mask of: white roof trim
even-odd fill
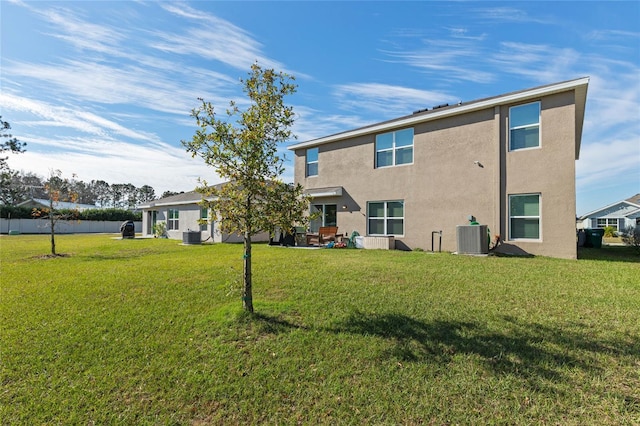
[[[635,207],[640,210],[640,205],[631,202],[626,200],[622,200],[611,204],[592,211],[585,214],[579,217],[580,220],[586,219],[595,214],[602,211],[607,210],[617,205],[626,204],[630,206]],[[625,217],[636,212],[636,210],[632,210],[631,212],[626,215],[625,216]],[[616,216],[619,217],[621,216]]]
[[[161,203],[141,205],[136,208],[140,209],[152,209],[158,207],[174,206],[191,205],[199,204],[203,199],[199,199],[197,200],[191,200],[175,202],[161,202]],[[213,201],[217,198],[207,198],[206,201]]]
[[[444,117],[457,115],[509,103],[513,103],[532,98],[549,95],[555,93],[574,89],[578,87],[587,85],[589,81],[589,77],[583,77],[583,78],[499,96],[476,102],[461,105],[454,108],[437,111],[427,114],[421,114],[366,127],[340,133],[292,145],[287,148],[290,150],[294,150],[312,147],[336,141],[355,137],[367,134],[379,132],[395,128],[406,127]]]

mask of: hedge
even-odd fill
[[[60,214],[73,216],[73,219],[89,221],[125,221],[129,220],[142,221],[142,212],[134,212],[123,209],[108,208],[106,209],[92,209],[79,212],[71,210],[63,209],[59,211]],[[28,207],[0,206],[0,218],[9,219],[7,218],[18,219],[30,219],[34,217],[32,215],[33,209]]]

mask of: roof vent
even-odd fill
[[[420,109],[413,112],[413,114],[416,114],[428,111],[430,109],[428,108],[423,108],[425,109]]]
[[[449,104],[447,103],[443,104],[441,104],[433,107],[434,111],[436,109],[443,108],[449,106]]]

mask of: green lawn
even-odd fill
[[[1,357],[0,420],[2,424],[386,424],[517,424],[605,425],[640,424],[640,258],[625,246],[583,250],[578,261],[543,258],[472,257],[418,252],[346,250],[300,250],[258,245],[253,248],[255,316],[242,315],[239,291],[243,247],[236,245],[180,246],[177,241],[157,239],[116,240],[109,236],[57,236],[57,249],[67,257],[45,258],[49,250],[47,236],[4,236],[0,238],[0,343]]]

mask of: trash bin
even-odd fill
[[[586,236],[585,247],[602,248],[602,239],[604,235],[604,229],[598,228],[594,229],[585,229]]]
[[[126,238],[135,238],[135,225],[133,221],[129,220],[122,223],[120,229],[121,234],[123,239]]]

